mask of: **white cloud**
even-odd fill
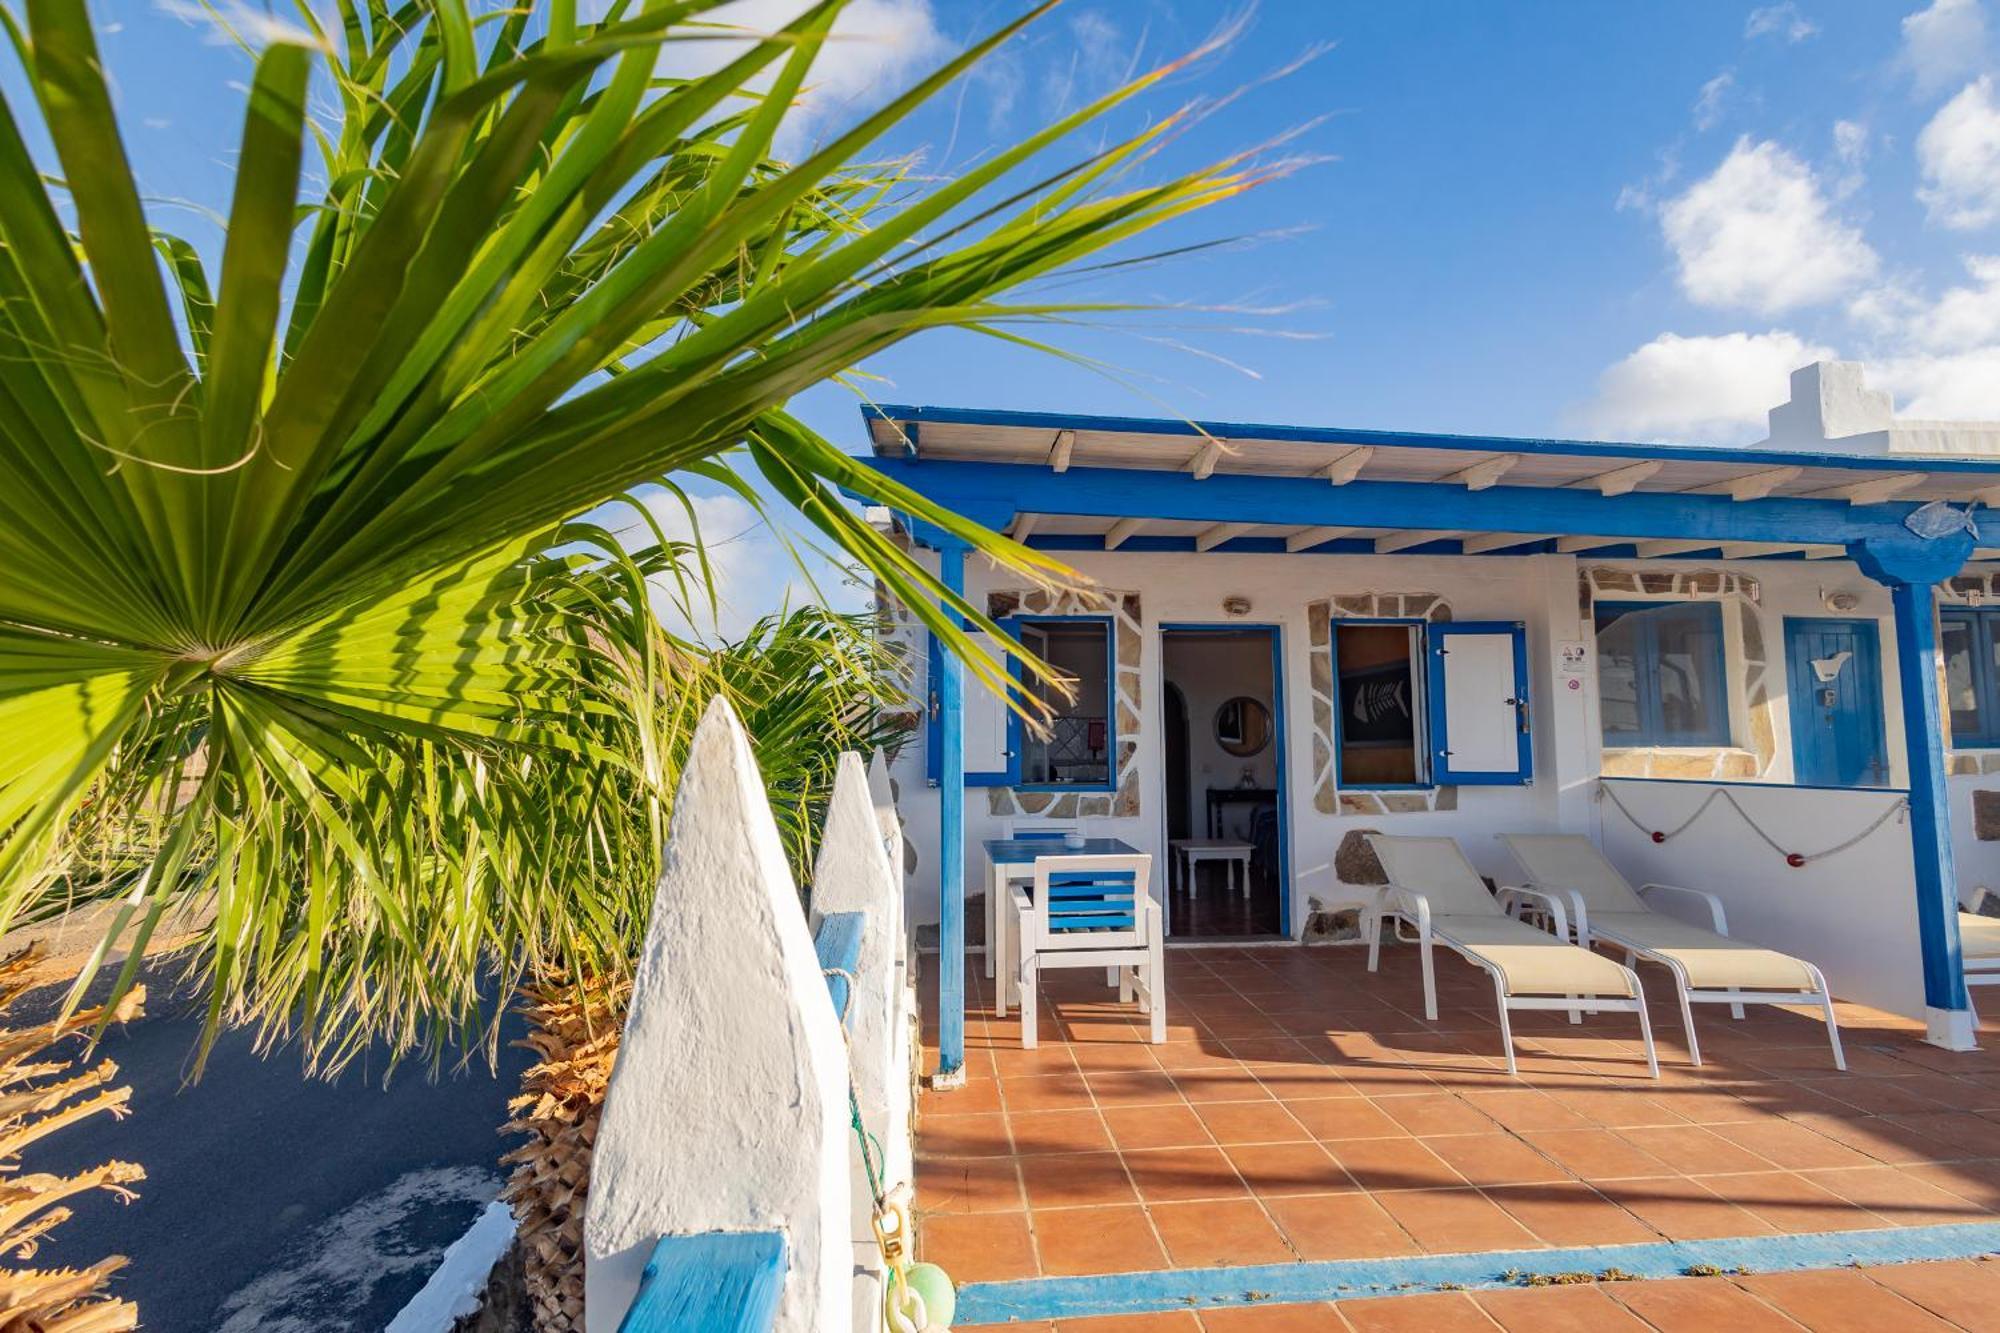
[[[1895,394],[1899,415],[1921,419],[2000,419],[2000,346],[1987,346],[1950,355],[1891,357],[1870,363],[1871,377]]]
[[[781,131],[780,147],[795,152],[827,121],[880,102],[948,56],[952,44],[942,35],[930,0],[852,0],[839,15],[810,72],[796,108]],[[701,16],[701,22],[740,28],[748,34],[743,40],[677,41],[665,44],[658,64],[661,74],[671,77],[691,77],[710,72],[740,55],[749,38],[779,30],[807,8],[807,0],[735,0]]]
[[[1979,228],[2000,220],[2000,105],[1995,102],[1993,77],[1987,74],[1969,84],[1939,110],[1917,138],[1917,154],[1924,181],[1918,192],[1932,220],[1955,229]]]
[[[1600,376],[1595,396],[1572,415],[1590,435],[1605,437],[1739,443],[1764,436],[1767,410],[1789,398],[1788,376],[1794,368],[1834,355],[1831,349],[1809,343],[1790,331],[1776,329],[1760,334],[1739,332],[1710,336],[1684,336],[1666,332],[1606,369]]]
[[[1880,261],[1858,230],[1832,215],[1815,174],[1802,161],[1772,141],[1754,143],[1745,136],[1717,169],[1661,209],[1662,233],[1677,258],[1681,288],[1690,299],[1702,305],[1745,308],[1768,315],[1833,299],[1874,275]]]
[[[1833,139],[1836,155],[1843,164],[1850,167],[1858,167],[1866,161],[1869,147],[1869,132],[1866,126],[1858,122],[1844,119],[1836,121],[1833,130]]]
[[[1902,19],[1903,44],[1899,59],[1911,75],[1919,95],[1932,94],[1981,68],[1987,45],[1985,18],[1979,0],[1936,0],[1927,8]]]
[[[1744,35],[1748,40],[1770,35],[1780,36],[1789,43],[1801,42],[1815,34],[1819,30],[1801,12],[1792,0],[1753,9],[1746,20]]]
[[[1962,258],[1971,282],[1950,288],[1933,302],[1906,287],[1892,286],[1865,293],[1849,309],[1856,322],[1882,336],[1892,349],[1925,353],[1960,353],[2000,343],[2000,255],[1967,255]]]
[[[1703,84],[1693,108],[1694,124],[1698,131],[1705,132],[1715,127],[1723,117],[1725,102],[1735,82],[1734,72],[1725,70]]]

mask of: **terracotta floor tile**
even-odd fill
[[[1295,1257],[1284,1238],[1259,1204],[1250,1200],[1225,1200],[1194,1203],[1162,1203],[1150,1205],[1152,1219],[1175,1267],[1184,1268],[1288,1262]]]
[[[1988,1327],[2000,1321],[2000,1262],[1989,1258],[1879,1266],[1864,1269],[1868,1277],[1941,1318],[1969,1329]]]
[[[1573,1286],[1478,1292],[1473,1299],[1496,1323],[1513,1333],[1646,1333],[1646,1325],[1612,1300],[1603,1287]]]
[[[1101,1072],[1122,1069],[1131,1070],[1156,1071],[1161,1068],[1153,1054],[1155,1047],[1150,1043],[1141,1041],[1079,1043],[1071,1041],[1071,1051],[1077,1065],[1087,1073]]]
[[[1448,1092],[1381,1097],[1375,1104],[1409,1133],[1422,1136],[1469,1134],[1487,1132],[1497,1128],[1496,1123],[1465,1100]]]
[[[1702,1175],[1771,1169],[1771,1163],[1745,1148],[1715,1133],[1708,1127],[1683,1124],[1677,1126],[1627,1127],[1615,1131],[1620,1137],[1677,1172]]]
[[[1200,1317],[1205,1333],[1336,1333],[1346,1327],[1334,1306],[1324,1303],[1259,1305],[1202,1310]]]
[[[1166,1071],[1134,1069],[1087,1072],[1085,1076],[1090,1092],[1100,1108],[1181,1104],[1182,1098],[1173,1078]]]
[[[999,1080],[989,1074],[969,1075],[965,1083],[959,1087],[943,1091],[925,1089],[919,1101],[925,1115],[940,1115],[996,1112],[1002,1109]]]
[[[1300,1059],[1291,1061],[1256,1063],[1245,1066],[1274,1096],[1284,1100],[1302,1100],[1335,1097],[1351,1097],[1361,1095],[1335,1067],[1310,1059]]]
[[[1461,1189],[1399,1191],[1374,1195],[1385,1211],[1429,1253],[1449,1253],[1533,1247],[1535,1237],[1477,1190]]]
[[[1058,1333],[1201,1333],[1199,1318],[1191,1311],[1172,1311],[1151,1314],[1103,1316],[1079,1319],[1063,1319],[1058,1326]]]
[[[1194,1104],[1197,1114],[1218,1143],[1279,1143],[1309,1140],[1313,1137],[1284,1107],[1273,1099],[1249,1102],[1203,1102]]]
[[[1661,1095],[1661,1099],[1679,1116],[1690,1123],[1712,1125],[1759,1120],[1768,1117],[1771,1112],[1721,1089],[1693,1087],[1674,1089]]]
[[[1211,1144],[1212,1138],[1193,1108],[1185,1104],[1174,1105],[1107,1108],[1102,1115],[1115,1145],[1124,1150],[1204,1145]]]
[[[1905,1170],[1885,1165],[1798,1173],[1811,1182],[1865,1208],[1897,1226],[1916,1226],[1987,1219],[1988,1210]]]
[[[1072,1208],[1033,1212],[1032,1221],[1044,1275],[1077,1275],[1152,1270],[1170,1266],[1145,1210],[1136,1205]]]
[[[1137,1196],[1128,1177],[1120,1153],[1100,1152],[1024,1157],[1019,1159],[1029,1206],[1033,1209],[1137,1202]]]
[[[1995,1140],[1995,1122],[1993,1118],[1966,1112],[1938,1111],[1922,1113],[1889,1115],[1881,1118],[1900,1129],[1924,1135],[1934,1143],[1934,1160],[1944,1161],[1988,1155]]]
[[[1095,1109],[1089,1088],[1082,1073],[1073,1072],[1010,1078],[1002,1077],[1001,1094],[1009,1112],[1059,1110]]]
[[[961,1215],[939,1215],[926,1218],[919,1225],[918,1258],[945,1267],[956,1284],[1037,1276],[1037,1270],[1026,1212]]]
[[[1615,1286],[1615,1299],[1664,1333],[1798,1333],[1800,1325],[1722,1277],[1621,1283]]]
[[[1336,1308],[1356,1333],[1458,1333],[1462,1330],[1483,1330],[1489,1333],[1498,1326],[1465,1294],[1457,1292],[1441,1293],[1340,1302]]]
[[[1032,1051],[1017,1047],[996,1049],[991,1052],[992,1062],[1002,1082],[1011,1078],[1049,1075],[1075,1072],[1077,1066],[1067,1042],[1046,1041]]]
[[[1574,1181],[1487,1189],[1486,1196],[1532,1232],[1540,1241],[1557,1246],[1642,1243],[1660,1240],[1659,1233],[1587,1184]]]
[[[1148,1202],[1237,1197],[1247,1194],[1247,1189],[1222,1150],[1216,1147],[1192,1147],[1149,1150],[1124,1154],[1126,1166],[1142,1198]]]
[[[1301,1259],[1310,1260],[1387,1257],[1419,1253],[1419,1246],[1373,1197],[1357,1192],[1327,1195],[1267,1197],[1264,1204]]]
[[[1374,1191],[1455,1187],[1463,1183],[1463,1178],[1433,1152],[1415,1138],[1325,1140],[1325,1146],[1362,1188]]]
[[[1009,1157],[921,1158],[915,1165],[915,1190],[919,1208],[926,1215],[933,1213],[976,1213],[1019,1210],[1025,1206],[1016,1159]]]
[[[1590,1128],[1590,1121],[1538,1090],[1512,1089],[1469,1091],[1463,1094],[1468,1103],[1506,1128],[1518,1133]]]
[[[1272,1097],[1271,1091],[1240,1062],[1224,1067],[1204,1067],[1172,1070],[1172,1076],[1180,1094],[1189,1102],[1234,1101],[1258,1100]]]
[[[1799,1233],[1878,1227],[1885,1224],[1868,1212],[1796,1173],[1778,1171],[1715,1177],[1690,1177],[1722,1198],[1744,1208],[1784,1232]]]
[[[1690,1240],[1768,1235],[1777,1230],[1771,1223],[1720,1197],[1691,1178],[1676,1176],[1602,1182],[1596,1187],[1603,1194],[1670,1240]]]
[[[1950,1163],[1909,1165],[1900,1168],[1904,1173],[1932,1184],[1994,1212],[2000,1212],[2000,1162],[1959,1161]]]
[[[1521,1135],[1533,1147],[1583,1180],[1603,1180],[1652,1176],[1665,1173],[1671,1168],[1609,1129],[1591,1129],[1528,1132]]]
[[[1496,1132],[1424,1138],[1423,1143],[1472,1184],[1479,1186],[1538,1183],[1573,1179],[1570,1173],[1512,1134]]]
[[[1789,1121],[1768,1119],[1757,1122],[1714,1126],[1714,1132],[1785,1170],[1798,1170],[1869,1165],[1869,1158],[1803,1126]]]
[[[1341,1139],[1406,1136],[1408,1132],[1372,1100],[1364,1097],[1352,1097],[1287,1103],[1288,1109],[1315,1137],[1323,1139]]]
[[[1673,1109],[1670,1097],[1654,1097],[1634,1093],[1629,1087],[1603,1090],[1562,1090],[1549,1093],[1558,1103],[1598,1125],[1611,1128],[1641,1126],[1683,1125],[1689,1122]]]
[[[1252,1192],[1260,1196],[1340,1192],[1359,1188],[1320,1143],[1308,1141],[1274,1144],[1228,1145],[1224,1151]]]
[[[965,1115],[930,1115],[923,1118],[918,1143],[918,1156],[946,1158],[977,1156],[1010,1156],[1013,1151],[1006,1115],[998,1113],[976,1113]]]
[[[1952,1327],[1854,1268],[1750,1275],[1736,1279],[1737,1283],[1816,1333],[1872,1333],[1892,1329],[1900,1333],[1925,1333],[1929,1330],[1947,1330]]]
[[[1016,1113],[1010,1116],[1015,1152],[1019,1155],[1109,1150],[1113,1145],[1102,1117],[1095,1110],[1065,1110]]]

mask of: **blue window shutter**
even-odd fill
[[[1532,782],[1532,743],[1524,625],[1512,622],[1459,622],[1426,627],[1427,686],[1431,781],[1438,785],[1526,785]]]
[[[974,689],[981,692],[980,706],[1004,709],[1004,738],[1001,743],[1002,763],[999,768],[971,768],[976,756],[969,751],[965,782],[968,787],[1006,787],[1018,784],[1021,772],[1022,722],[1020,715],[1003,701],[991,697],[982,683],[968,680],[968,696]],[[1024,670],[1018,657],[1008,653],[1005,657],[1006,669],[1017,682],[1023,678]],[[1019,638],[1019,621],[1012,617],[999,620],[997,624],[1009,636]],[[997,650],[997,640],[990,645]],[[969,710],[968,723],[972,722]]]

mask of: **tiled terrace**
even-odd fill
[[[1136,1015],[1089,973],[1060,973],[1044,1002],[1041,1048],[1020,1050],[1017,1019],[993,1020],[982,970],[972,959],[966,1088],[925,1095],[918,1145],[919,1254],[943,1264],[961,1285],[1020,1278],[1886,1228],[1990,1220],[2000,1202],[2000,1049],[1956,1056],[1925,1045],[1911,1022],[1842,1005],[1850,1072],[1835,1072],[1817,1020],[1764,1005],[1735,1022],[1720,1005],[1703,1008],[1704,1069],[1688,1067],[1665,976],[1645,968],[1663,1077],[1648,1080],[1631,1016],[1603,1014],[1572,1028],[1560,1014],[1514,1016],[1521,1077],[1502,1069],[1490,982],[1440,949],[1440,1022],[1424,1021],[1414,948],[1386,948],[1378,976],[1355,948],[1170,951],[1168,1043],[1145,1044]],[[1897,1312],[1906,1328],[1949,1327],[1983,1308],[2000,1328],[2000,1263],[1906,1268],[1411,1297],[1328,1306],[1178,1313],[1129,1323],[1064,1320],[1062,1328],[1285,1328],[1494,1327],[1533,1317],[1545,1327],[1696,1327],[1674,1311],[1703,1309],[1707,1327],[1829,1327],[1811,1309]],[[1898,1282],[1952,1289],[1961,1316],[1918,1300]]]

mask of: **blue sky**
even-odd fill
[[[1731,442],[1754,440],[1791,367],[1824,354],[1862,359],[1907,413],[2000,415],[2000,15],[1976,0],[1893,3],[1500,4],[1463,0],[1394,5],[1272,1],[1254,9],[1206,0],[1071,0],[884,147],[947,174],[1119,79],[1243,20],[1234,42],[1117,122],[1128,128],[1189,100],[1238,96],[1174,142],[1160,172],[1304,130],[1287,148],[1312,160],[1166,238],[1245,237],[1243,244],[1070,292],[1176,308],[1112,328],[1051,331],[1065,346],[1120,367],[1114,377],[963,334],[927,335],[868,365],[868,391],[887,400],[1453,431]],[[96,4],[137,170],[168,222],[198,238],[225,202],[247,62],[171,3]],[[857,0],[816,95],[787,131],[801,145],[1016,11],[1001,0]],[[794,582],[754,531],[725,552],[731,629]],[[854,392],[831,385],[803,396],[796,409],[835,440],[860,447]],[[711,536],[752,526],[734,500],[704,501]],[[782,20],[799,0],[745,0],[735,11],[751,27]],[[20,106],[18,73],[0,61],[0,87]],[[1314,49],[1319,56],[1281,80],[1268,77]]]

